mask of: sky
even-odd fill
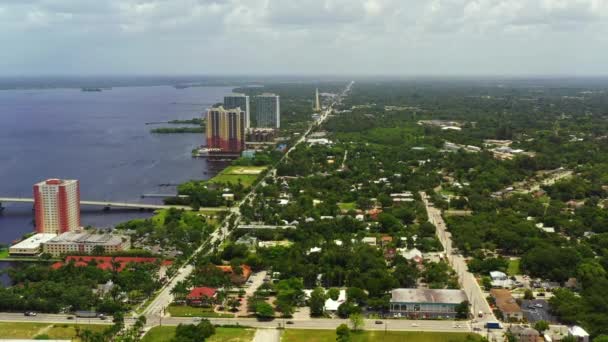
[[[0,0],[0,75],[10,76],[63,75],[243,75],[432,75],[557,75],[608,76],[608,0]]]

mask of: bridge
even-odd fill
[[[242,225],[238,225],[237,229],[269,229],[273,230],[274,229],[296,229],[297,227],[293,225],[275,225],[255,224],[244,224]]]
[[[158,204],[136,203],[119,202],[99,201],[89,201],[81,200],[79,204],[90,206],[100,206],[106,209],[115,208],[138,209],[140,210],[147,209],[155,210],[172,208],[184,210],[192,210],[192,208],[188,206],[178,205],[164,205]],[[0,197],[0,208],[2,208],[2,203],[34,203],[34,198],[20,198]],[[205,207],[198,210],[202,212],[218,212],[228,210],[224,207]]]

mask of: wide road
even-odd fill
[[[206,318],[214,324],[221,325],[242,325],[257,328],[273,328],[282,327],[298,329],[311,329],[334,330],[341,324],[350,325],[350,321],[345,319],[318,319],[314,318],[300,319],[276,319],[269,321],[260,321],[254,318]],[[458,321],[409,320],[401,320],[392,319],[388,320],[364,320],[364,330],[371,330],[425,331],[446,332],[471,332],[471,327],[468,322]],[[1,322],[72,324],[95,324],[108,325],[112,324],[111,317],[105,320],[97,318],[81,318],[67,319],[71,315],[51,314],[39,314],[34,317],[25,316],[21,313],[0,313]],[[174,326],[180,324],[191,324],[201,319],[180,317],[158,317],[157,321],[149,325],[167,325]],[[128,325],[134,323],[135,319],[127,316],[124,321]]]
[[[433,206],[425,192],[419,193],[426,208],[429,222],[435,225],[436,229],[436,233],[445,251],[448,261],[459,277],[460,283],[471,305],[471,311],[475,318],[472,322],[472,327],[484,329],[486,322],[496,322],[497,320],[486,299],[486,296],[474,276],[469,270],[465,258],[460,254],[454,253],[451,233],[447,231],[447,226],[441,214],[441,210]],[[492,333],[496,336],[487,336],[490,340],[502,338],[502,330],[497,330]],[[480,312],[482,317],[479,317]]]
[[[212,251],[212,246],[228,237],[229,233],[230,221],[234,221],[235,226],[239,223],[241,218],[240,207],[255,196],[256,191],[262,182],[258,182],[242,200],[230,208],[230,213],[220,225],[218,229],[212,233],[209,239],[199,247],[178,271],[176,275],[165,284],[159,293],[147,307],[142,311],[147,319],[147,325],[150,326],[158,325],[165,313],[164,309],[174,300],[171,291],[179,281],[186,279],[194,269],[190,264],[194,257],[202,253],[208,253]],[[324,122],[333,110],[335,102],[326,109],[318,120],[313,122],[302,136],[297,141],[282,157],[278,163],[283,162],[288,156],[299,144],[303,143],[312,131],[316,127]],[[345,96],[349,92],[354,82],[350,82],[340,96]],[[272,177],[276,177],[276,167],[272,167],[267,173]]]

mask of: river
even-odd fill
[[[146,86],[142,87],[120,87],[100,92],[85,92],[78,89],[0,90],[0,197],[32,197],[32,184],[53,177],[80,180],[81,199],[135,202],[156,202],[160,200],[140,199],[143,193],[175,193],[175,184],[192,179],[206,179],[214,175],[222,165],[209,165],[205,159],[191,159],[191,149],[204,143],[204,134],[151,134],[150,129],[157,126],[144,123],[200,117],[206,108],[222,100],[223,96],[231,92],[232,87],[197,87],[178,89],[171,86]],[[0,243],[7,244],[33,230],[32,204],[2,204],[6,208],[0,217]],[[98,227],[109,227],[133,218],[150,216],[150,213],[125,210],[103,211],[99,208],[82,207],[82,224]]]

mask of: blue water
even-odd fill
[[[82,200],[144,201],[139,197],[145,193],[175,193],[175,187],[160,186],[160,184],[174,184],[191,179],[207,179],[218,171],[204,160],[191,158],[191,149],[202,144],[205,137],[201,134],[181,134],[161,135],[148,132],[154,127],[144,123],[198,117],[211,105],[221,101],[224,95],[231,92],[232,87],[200,87],[177,89],[171,86],[149,86],[145,87],[120,87],[100,92],[84,92],[78,89],[20,90],[0,90],[0,197],[31,197],[33,183],[50,177],[79,179]],[[6,208],[0,219],[0,243],[8,243],[33,230],[31,205],[17,204],[3,204]],[[112,211],[106,214],[98,208],[83,208],[82,224],[100,227],[108,227],[132,218],[148,216],[151,214],[131,211]]]

